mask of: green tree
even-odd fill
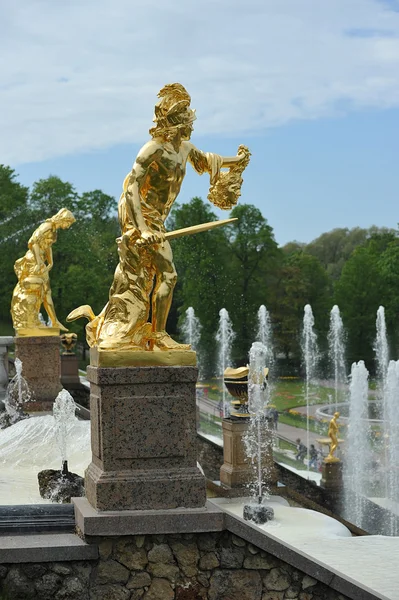
[[[330,277],[334,280],[338,280],[342,271],[344,265],[356,248],[365,244],[372,236],[394,232],[386,228],[380,228],[373,226],[367,229],[356,227],[351,229],[345,228],[337,228],[329,232],[324,233],[305,247],[306,252],[318,258]]]
[[[33,184],[30,196],[30,205],[33,210],[39,210],[43,219],[51,217],[64,207],[74,212],[77,206],[78,195],[74,187],[71,183],[62,181],[58,176],[51,175],[46,179],[42,179]]]
[[[311,304],[314,315],[316,328],[321,344],[328,327],[328,311],[332,304],[331,291],[331,282],[325,270],[318,259],[305,252],[298,251],[285,257],[276,287],[275,303],[272,307],[272,312],[275,323],[275,341],[278,351],[283,353],[287,360],[291,360],[298,366],[301,360],[300,343],[300,338],[305,304]]]
[[[4,333],[11,334],[12,330],[11,326],[10,305],[12,292],[16,283],[16,278],[13,267],[16,256],[25,252],[25,245],[32,225],[37,217],[33,214],[28,205],[28,199],[29,189],[18,182],[14,170],[4,165],[0,165],[0,252],[1,256],[0,269],[1,294],[0,299],[0,326]]]
[[[202,325],[201,344],[201,350],[207,375],[213,375],[215,368],[215,335],[218,325],[218,317],[219,311],[225,304],[227,292],[231,287],[227,270],[228,246],[224,227],[215,230],[182,237],[172,241],[172,247],[178,278],[168,322],[168,331],[175,335],[188,307],[192,306]],[[179,229],[197,224],[218,220],[209,205],[205,204],[200,198],[195,197],[188,203],[180,206],[176,204],[167,223],[168,230]]]
[[[232,319],[233,325],[237,335],[234,346],[234,358],[237,364],[246,364],[250,347],[255,338],[257,312],[261,304],[269,305],[273,296],[273,289],[277,280],[282,257],[275,240],[273,230],[259,210],[252,205],[243,204],[235,207],[232,211],[230,216],[239,219],[226,228],[229,244],[228,252],[230,287],[230,293],[226,299],[226,306]]]
[[[369,369],[374,367],[373,361],[374,357],[373,344],[375,335],[376,312],[381,302],[381,294],[383,287],[383,281],[375,255],[366,247],[362,247],[355,250],[343,268],[340,280],[335,285],[335,299],[340,309],[345,327],[348,333],[348,343],[347,356],[350,363],[361,359],[365,360]]]

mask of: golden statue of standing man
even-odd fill
[[[59,335],[60,330],[68,331],[57,319],[50,286],[49,273],[53,265],[52,245],[57,240],[57,229],[68,229],[75,221],[73,214],[67,209],[63,208],[58,213],[41,224],[34,232],[28,242],[28,250],[24,256],[16,261],[14,267],[18,282],[13,292],[11,307],[11,312],[14,328],[18,336],[28,336]],[[48,328],[38,319],[42,303],[53,326]]]
[[[339,462],[340,459],[335,456],[335,453],[338,447],[339,442],[338,437],[339,427],[337,421],[340,415],[340,412],[335,412],[329,424],[328,435],[330,439],[330,448],[329,455],[325,458],[325,462],[328,463],[335,462]]]
[[[239,147],[237,156],[228,158],[198,150],[190,141],[196,112],[190,108],[191,98],[183,86],[177,82],[165,86],[158,94],[160,100],[155,107],[154,126],[150,131],[151,139],[139,151],[131,171],[124,180],[118,211],[121,230],[121,236],[118,240],[119,263],[115,272],[108,303],[97,317],[88,305],[81,306],[67,316],[68,321],[85,316],[89,321],[86,330],[88,344],[102,353],[106,351],[146,351],[167,351],[162,359],[159,354],[152,364],[175,364],[177,357],[168,360],[165,355],[174,352],[187,353],[191,347],[176,343],[165,330],[177,276],[168,239],[214,227],[215,223],[167,233],[164,224],[174,202],[179,194],[188,161],[199,174],[209,173],[211,186],[208,199],[222,209],[230,209],[237,203],[242,183],[241,174],[249,162],[250,152],[244,145]],[[116,357],[114,365],[121,364]],[[220,171],[225,166],[230,171]],[[151,302],[151,320],[149,320]]]

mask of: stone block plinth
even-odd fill
[[[86,495],[90,504],[99,511],[170,509],[179,507],[192,508],[204,507],[206,499],[205,479],[196,465],[196,403],[195,386],[197,379],[197,367],[96,367],[90,366],[86,373],[91,385],[90,399],[92,460],[85,474]]]
[[[253,470],[246,456],[244,448],[243,438],[247,431],[248,427],[248,421],[235,421],[231,419],[223,419],[222,423],[223,435],[223,456],[224,462],[220,470],[220,482],[228,488],[241,487],[252,481],[253,477]]]
[[[223,452],[224,462],[220,470],[220,480],[222,485],[232,490],[242,488],[248,484],[254,482],[256,475],[256,465],[251,463],[246,454],[244,442],[244,437],[251,425],[249,420],[237,420],[230,418],[222,420],[223,436]],[[272,441],[273,432],[267,425],[266,419],[262,429],[262,472],[270,490],[276,486],[277,482],[277,473],[274,465]]]
[[[342,480],[342,462],[338,460],[334,462],[329,462],[323,461],[322,470],[322,478],[320,484],[323,487],[333,492],[339,492],[342,488],[343,483]]]
[[[22,375],[26,380],[33,396],[33,400],[38,403],[45,402],[53,402],[62,388],[60,379],[61,373],[60,340],[60,336],[35,336],[31,337],[15,337],[16,357],[22,361]]]

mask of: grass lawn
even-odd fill
[[[306,405],[304,382],[300,379],[279,379],[273,383],[271,400],[279,412],[300,406]],[[329,396],[334,396],[334,389],[316,385],[310,386],[310,404],[330,404]],[[219,402],[222,396],[220,389],[220,380],[213,379],[202,383],[208,386],[208,399]]]

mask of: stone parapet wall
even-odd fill
[[[163,535],[129,536],[89,540],[98,543],[100,558],[92,561],[10,565],[4,564],[0,566],[0,600],[186,600],[348,600],[346,597],[232,533],[224,531],[219,533],[173,534]]]

